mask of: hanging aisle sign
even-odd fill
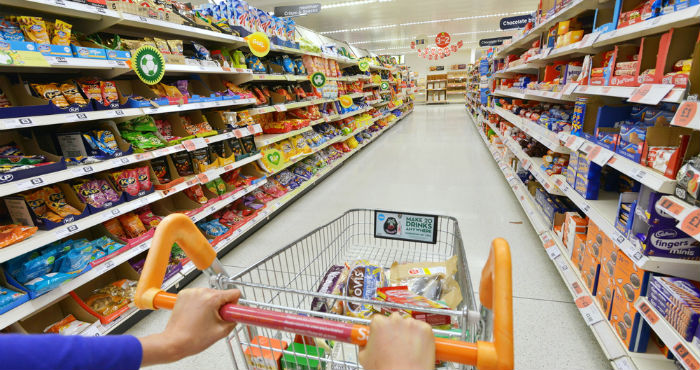
[[[165,71],[165,62],[162,55],[158,49],[150,45],[144,45],[132,53],[131,66],[140,80],[144,83],[150,85],[157,84],[163,78]]]
[[[321,3],[313,3],[311,4],[298,5],[288,6],[280,6],[274,7],[274,15],[277,17],[291,17],[302,16],[310,14],[319,13],[321,10]]]
[[[266,34],[262,32],[255,32],[243,38],[245,39],[252,54],[258,57],[264,57],[269,53],[270,49],[270,41]]]
[[[436,37],[435,42],[438,47],[443,48],[447,47],[450,44],[451,40],[450,35],[446,32],[440,32]]]
[[[524,28],[528,23],[532,21],[532,15],[521,15],[518,16],[502,18],[499,23],[501,31],[502,30],[515,29]]]
[[[508,36],[506,37],[502,37],[483,39],[479,40],[479,45],[480,47],[493,46],[498,46],[503,44],[503,41],[512,39],[512,36]]]

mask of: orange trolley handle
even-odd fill
[[[507,370],[513,368],[512,299],[511,261],[509,247],[505,239],[494,239],[487,263],[482,272],[480,287],[480,298],[482,305],[494,311],[493,342],[480,341],[473,343],[441,338],[435,338],[437,360],[475,365],[482,370]],[[198,269],[216,273],[218,262],[215,251],[189,218],[181,214],[173,214],[166,217],[158,226],[153,238],[135,295],[135,304],[141,309],[173,309],[178,295],[165,292],[160,289],[164,278],[172,244],[176,242],[192,260]],[[361,346],[365,345],[369,334],[369,326],[352,324],[232,304],[226,304],[220,308],[219,313],[224,320],[290,332],[298,334],[356,344]]]

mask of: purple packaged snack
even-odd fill
[[[190,97],[190,95],[188,89],[188,81],[186,80],[179,80],[176,82],[176,86],[177,88],[183,96]]]
[[[96,180],[91,180],[74,186],[79,196],[83,202],[92,206],[96,208],[101,208],[107,200],[106,196],[102,192],[99,186],[96,182]]]
[[[102,180],[96,180],[98,186],[102,193],[104,194],[108,201],[114,202],[119,200],[119,196],[109,183],[105,180],[100,179]]]
[[[636,234],[637,238],[642,242],[644,254],[650,256],[689,259],[695,260],[700,259],[700,241],[696,240],[677,228],[674,223],[659,223],[651,225],[645,236],[644,234]]]
[[[648,296],[651,304],[676,330],[683,337],[690,342],[698,327],[698,322],[700,318],[700,291],[696,283],[690,281],[685,279],[669,277],[654,276],[650,282]]]
[[[343,288],[348,275],[348,271],[344,266],[332,265],[324,276],[317,290],[318,293],[331,294],[341,296],[343,293]],[[322,312],[331,312],[335,305],[337,300],[323,297],[316,297],[312,300],[311,307],[311,311]],[[342,313],[342,308],[338,311]]]

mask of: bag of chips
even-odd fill
[[[150,179],[150,171],[148,167],[144,166],[145,167],[139,167],[134,169],[139,185],[139,189],[144,191],[148,191],[152,189],[153,185]]]
[[[111,175],[118,187],[124,192],[132,196],[137,196],[140,190],[140,184],[138,180],[138,174],[136,170],[132,169],[124,169],[124,170],[111,173]]]
[[[127,235],[118,219],[111,219],[106,221],[103,224],[108,231],[112,234],[121,239],[124,240],[128,239]]]
[[[187,197],[196,202],[202,204],[206,204],[208,201],[207,197],[204,194],[199,184],[198,184],[184,190],[185,193]]]
[[[137,237],[141,235],[147,231],[145,227],[141,221],[138,216],[130,212],[117,217],[126,235],[127,239],[132,239]]]

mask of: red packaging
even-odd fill
[[[138,176],[136,171],[132,169],[125,169],[125,170],[112,173],[111,175],[121,190],[127,193],[132,196],[137,196],[140,190],[140,185],[138,181]]]
[[[147,191],[151,189],[153,185],[150,179],[150,172],[148,167],[140,167],[135,169],[139,185],[140,190],[144,190]]]
[[[414,306],[422,308],[437,309],[449,309],[449,307],[441,303],[433,301],[410,291],[407,286],[396,286],[390,287],[377,288],[377,294],[378,298],[387,302]],[[428,313],[410,310],[405,310],[405,312],[415,319],[423,321],[433,326],[447,325],[451,324],[451,319],[449,315],[444,315]],[[400,310],[385,307],[381,307],[384,314]]]

